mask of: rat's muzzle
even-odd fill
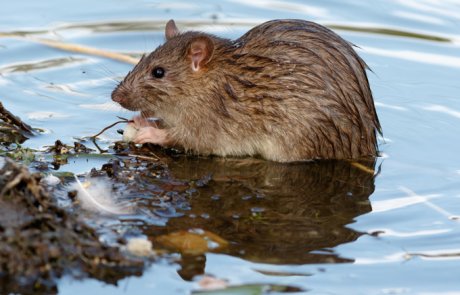
[[[122,83],[121,83],[112,91],[111,96],[111,98],[113,101],[118,103],[123,107],[127,109],[132,111],[136,111],[137,109],[132,102],[131,98],[132,96],[130,92],[124,87]]]

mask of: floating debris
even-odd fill
[[[129,203],[123,202],[119,202],[117,197],[114,193],[109,181],[105,181],[101,179],[92,179],[83,183],[75,176],[76,184],[70,188],[77,191],[77,198],[80,202],[83,208],[87,210],[104,214],[115,215],[125,215],[133,212],[133,207]]]
[[[258,284],[251,285],[247,285],[229,286],[225,288],[218,289],[212,290],[198,290],[193,292],[192,294],[220,295],[260,295],[274,293],[289,293],[304,292],[306,291],[298,287],[283,285],[266,285],[262,284],[258,285]]]
[[[60,178],[57,177],[52,174],[48,174],[48,175],[41,179],[40,183],[49,186],[54,186],[58,185],[61,181]]]
[[[159,243],[165,246],[189,255],[199,255],[203,254],[207,252],[216,251],[222,250],[228,246],[228,242],[214,233],[205,230],[199,229],[193,229],[186,231],[180,231],[165,235],[157,237],[156,240]]]
[[[198,282],[199,287],[203,290],[216,290],[223,289],[228,287],[228,281],[210,276],[208,275],[204,275]]]
[[[130,254],[141,257],[151,257],[155,255],[155,252],[153,251],[152,242],[146,239],[142,238],[132,238],[128,240],[128,244],[126,245],[126,249]]]
[[[32,127],[22,121],[19,117],[15,116],[5,108],[0,101],[0,142],[3,144],[22,143],[26,140],[34,135]]]

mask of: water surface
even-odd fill
[[[189,294],[198,287],[196,282],[203,273],[228,280],[231,285],[252,284],[277,284],[294,286],[313,294],[459,294],[460,217],[460,82],[460,1],[308,1],[202,1],[198,4],[185,1],[48,1],[16,1],[3,4],[0,22],[0,33],[49,38],[135,55],[150,51],[163,42],[163,25],[173,17],[181,29],[198,29],[235,39],[257,23],[276,18],[298,18],[312,20],[331,27],[343,37],[357,45],[359,53],[373,70],[369,77],[384,134],[380,141],[382,156],[374,163],[381,173],[375,177],[348,163],[329,163],[280,166],[273,163],[200,158],[173,158],[170,163],[173,174],[164,179],[185,182],[213,175],[213,182],[190,193],[189,208],[178,209],[183,216],[139,229],[142,234],[152,237],[188,228],[204,228],[220,235],[232,243],[228,250],[185,259],[177,263],[157,261],[140,277],[125,278],[114,287],[91,279],[76,281],[71,278],[62,278],[58,287],[61,294],[97,293],[102,294]],[[0,99],[7,108],[35,127],[43,128],[46,132],[26,142],[26,146],[37,148],[51,144],[57,139],[70,143],[79,138],[94,134],[115,120],[115,115],[132,116],[109,102],[110,91],[133,66],[102,58],[56,50],[24,38],[2,36],[0,40]],[[83,173],[103,164],[105,160],[74,160],[60,167],[60,171]],[[107,144],[120,137],[112,130],[102,138]],[[182,194],[181,188],[161,188]]]

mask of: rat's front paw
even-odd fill
[[[134,142],[137,143],[143,144],[144,143],[152,143],[160,145],[167,145],[168,142],[167,137],[168,139],[168,134],[166,130],[164,129],[160,129],[153,127],[143,127],[141,128],[140,128],[135,138],[134,137]]]

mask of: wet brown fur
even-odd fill
[[[238,39],[233,41],[199,32],[185,32],[173,37],[149,55],[144,57],[113,92],[112,96],[124,97],[122,106],[161,118],[164,122],[171,142],[195,153],[228,156],[258,155],[270,160],[284,162],[311,159],[350,159],[377,155],[376,133],[381,131],[366,73],[366,65],[349,43],[330,30],[318,24],[301,20],[273,20],[257,26]],[[210,38],[214,44],[214,51],[209,62],[197,72],[193,72],[187,54],[191,42],[201,35]],[[157,65],[167,70],[163,79],[153,78],[151,72]]]

